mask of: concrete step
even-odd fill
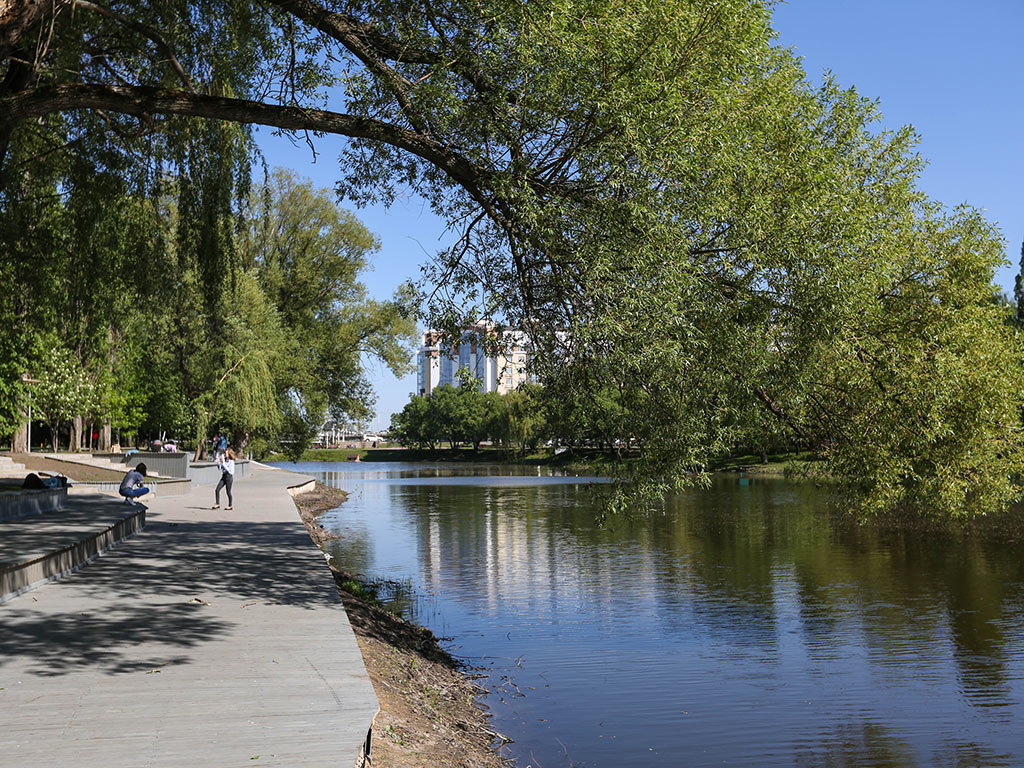
[[[51,459],[68,463],[88,466],[102,469],[106,469],[124,473],[136,465],[133,464],[125,464],[112,461],[108,459],[97,458],[93,457],[88,454],[46,454],[45,457]],[[159,473],[150,471],[148,477],[160,478],[165,476]]]
[[[83,494],[68,497],[65,508],[17,520],[0,522],[0,604],[22,593],[74,571],[114,545],[141,530],[145,524],[145,505],[129,506],[102,494]]]

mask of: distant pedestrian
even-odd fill
[[[131,505],[137,504],[136,499],[150,492],[150,489],[143,485],[144,478],[147,476],[147,468],[145,463],[139,463],[133,470],[129,470],[124,477],[120,485],[119,490],[120,495],[124,497],[124,503]]]
[[[228,449],[228,442],[226,436],[222,434],[218,434],[214,439],[215,449],[215,461],[219,464],[222,462]]]
[[[217,485],[215,491],[215,504],[212,509],[220,509],[220,492],[223,487],[226,491],[228,504],[226,509],[230,511],[233,507],[232,491],[233,477],[235,469],[235,455],[232,449],[227,447],[224,458],[218,461],[218,466],[222,472],[220,480]]]

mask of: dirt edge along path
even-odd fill
[[[442,648],[433,632],[396,616],[371,602],[373,588],[362,579],[329,563],[381,707],[373,725],[372,761],[375,768],[438,768],[508,768],[514,764],[496,751],[509,741],[489,728],[489,716],[475,698],[486,691],[473,682],[474,675]],[[315,545],[321,546],[332,537],[316,520],[318,514],[341,505],[347,498],[346,492],[316,482],[315,490],[295,497],[295,503]]]

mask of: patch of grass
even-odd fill
[[[817,457],[812,452],[772,452],[763,457],[759,454],[745,454],[723,457],[711,463],[711,472],[737,472],[778,476],[806,473],[814,469],[814,465],[818,463]]]
[[[347,579],[340,582],[338,586],[343,590],[365,602],[380,607],[384,607],[379,598],[379,587],[371,582],[363,582],[352,579]]]
[[[406,743],[405,739],[402,733],[392,725],[390,724],[383,729],[382,734],[397,745],[404,746]]]
[[[299,459],[303,462],[327,462],[348,461],[358,455],[363,461],[369,450],[363,449],[307,449]],[[261,461],[272,462],[281,462],[290,461],[281,453],[271,453],[264,457]]]

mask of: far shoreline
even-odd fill
[[[470,448],[442,448],[430,449],[395,447],[367,448],[311,448],[306,450],[297,463],[279,453],[270,454],[259,460],[268,463],[291,464],[310,462],[322,463],[343,462],[376,463],[385,462],[483,464],[537,466],[592,472],[598,475],[611,474],[617,466],[627,466],[637,458],[635,452],[624,451],[619,454],[596,448],[587,447],[566,449],[558,453],[548,449],[522,454],[515,451],[485,446],[477,450]],[[808,453],[774,453],[762,457],[751,454],[742,454],[717,460],[710,465],[711,474],[741,474],[753,476],[782,478],[798,475],[816,463]]]

